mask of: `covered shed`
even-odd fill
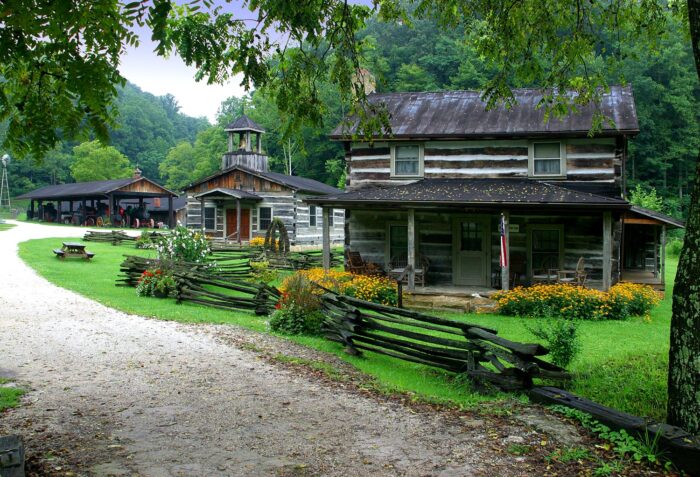
[[[30,199],[28,218],[37,218],[44,221],[68,223],[79,225],[94,225],[101,221],[106,222],[108,218],[111,223],[123,223],[125,217],[118,213],[122,206],[132,202],[142,210],[146,210],[146,203],[150,200],[158,202],[162,199],[167,199],[167,213],[165,222],[170,228],[175,225],[175,213],[174,200],[178,195],[140,174],[138,169],[132,178],[85,182],[47,186],[21,195],[17,199]]]

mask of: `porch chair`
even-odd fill
[[[392,257],[388,274],[391,279],[398,280],[403,275],[408,265],[408,259],[407,254],[403,254]],[[415,284],[424,287],[429,266],[429,260],[423,255],[419,254],[416,258],[415,280]],[[403,277],[403,283],[408,283],[408,275]]]
[[[364,260],[359,252],[355,251],[348,251],[347,256],[347,268],[351,273],[365,275],[380,275],[384,274],[382,267],[373,262],[369,262]]]
[[[540,268],[533,269],[532,274],[532,284],[549,283],[555,283],[558,279],[558,258],[553,255],[544,258]]]
[[[580,257],[575,270],[559,270],[557,274],[557,283],[569,284],[573,284],[579,286],[585,286],[587,274],[585,270],[585,262],[584,257]]]

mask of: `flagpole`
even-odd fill
[[[509,211],[502,211],[499,223],[500,239],[500,256],[499,263],[501,267],[501,289],[506,291],[510,288],[509,257]]]

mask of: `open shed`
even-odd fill
[[[161,206],[160,201],[164,198],[167,202],[167,213],[165,223],[170,227],[175,226],[175,213],[174,200],[178,195],[145,177],[137,171],[132,178],[101,181],[84,182],[47,186],[21,195],[17,199],[30,199],[28,218],[36,218],[43,221],[70,223],[78,225],[93,225],[108,218],[111,224],[124,223],[125,218],[118,213],[120,208],[132,206],[141,210],[146,210],[146,203],[151,202]]]

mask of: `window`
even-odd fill
[[[483,248],[483,234],[481,222],[465,221],[461,223],[461,251],[476,251],[481,252]]]
[[[328,215],[328,225],[331,227],[335,226],[334,225],[334,209],[330,209]]]
[[[531,229],[531,268],[533,271],[555,269],[559,268],[560,257],[562,246],[562,238],[563,230],[558,226],[537,226]]]
[[[317,224],[317,215],[316,206],[312,205],[309,208],[309,226],[314,228]]]
[[[391,175],[394,177],[419,177],[423,175],[423,149],[421,145],[415,144],[408,144],[406,145],[397,145],[392,147],[392,154]]]
[[[204,230],[216,230],[216,207],[204,207]]]
[[[390,224],[388,228],[389,234],[389,253],[388,260],[390,261],[395,257],[406,257],[408,249],[408,228],[406,225]]]
[[[565,168],[566,164],[565,155],[565,147],[559,142],[536,142],[531,144],[530,157],[531,158],[530,171],[530,176],[561,176],[565,175]]]
[[[272,207],[259,207],[258,220],[259,218],[259,231],[267,231],[272,221]]]

